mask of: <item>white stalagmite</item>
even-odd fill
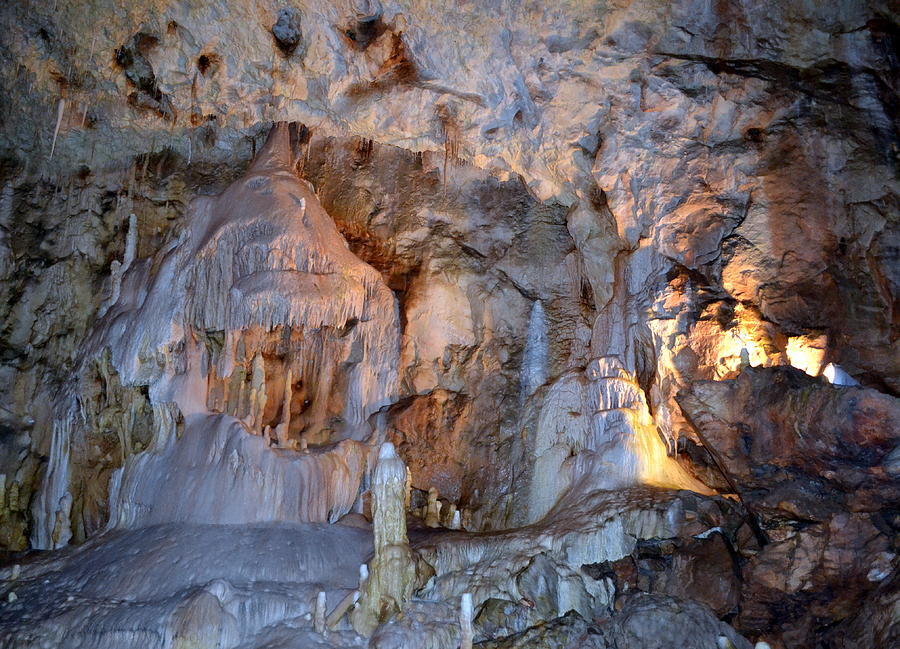
[[[859,383],[848,373],[839,366],[833,363],[828,363],[823,372],[823,374],[831,384],[839,386],[859,386]]]
[[[251,394],[251,422],[250,427],[253,432],[258,434],[261,430],[263,425],[262,420],[267,401],[266,388],[265,366],[263,357],[261,353],[257,353],[254,358],[252,366]]]
[[[460,649],[472,649],[474,633],[473,630],[473,602],[471,593],[462,593],[460,603],[460,612],[459,617],[461,636],[461,640]]]
[[[374,531],[376,553],[381,549],[391,545],[408,545],[404,504],[406,500],[406,466],[396,452],[392,443],[386,442],[381,445],[372,482]]]
[[[324,633],[326,629],[326,593],[322,591],[317,593],[314,612],[314,628],[317,633]]]
[[[362,635],[370,635],[377,625],[401,610],[412,594],[416,574],[414,557],[410,549],[407,536],[405,504],[407,496],[406,467],[391,443],[387,442],[381,446],[372,482],[372,503],[375,552],[360,600],[350,617],[354,627]]]

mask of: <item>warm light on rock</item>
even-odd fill
[[[827,344],[827,336],[822,335],[818,336],[797,336],[788,338],[786,353],[790,364],[812,376],[818,376],[823,373]]]

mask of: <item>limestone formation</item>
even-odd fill
[[[0,6],[0,506],[0,646],[14,649],[349,647],[634,649],[654,646],[878,649],[899,644],[900,492],[898,278],[900,240],[897,107],[900,19],[892,2],[469,2],[212,0],[20,1]]]
[[[433,487],[428,490],[427,502],[425,508],[425,515],[424,517],[426,526],[434,528],[439,526],[440,520],[440,515],[442,504],[438,499],[438,491]]]
[[[378,625],[400,611],[411,597],[416,577],[416,562],[410,549],[406,526],[406,468],[390,442],[386,442],[380,448],[372,482],[373,495],[372,504],[375,553],[368,570],[368,577],[361,587],[361,597],[351,617],[354,628],[363,635],[370,636]]]
[[[473,644],[473,633],[472,622],[473,618],[472,601],[472,595],[469,593],[464,593],[461,597],[460,603],[459,624],[460,622],[461,636],[460,649],[472,649]]]

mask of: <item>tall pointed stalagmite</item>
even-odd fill
[[[351,616],[352,625],[359,633],[370,635],[380,622],[384,621],[391,615],[400,611],[411,596],[416,578],[415,559],[410,549],[407,535],[405,505],[407,494],[407,477],[406,466],[396,453],[393,444],[386,442],[381,447],[372,483],[375,555],[370,565],[369,576],[360,599]]]

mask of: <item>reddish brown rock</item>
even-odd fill
[[[897,564],[898,529],[895,512],[900,501],[900,482],[891,472],[890,452],[900,443],[900,400],[869,389],[830,386],[824,379],[815,379],[790,367],[746,369],[733,381],[697,382],[677,399],[725,477],[755,518],[757,534],[738,534],[739,549],[745,557],[738,629],[751,635],[765,634],[767,640],[780,640],[789,647],[813,647],[827,627],[854,614],[867,594],[888,577]]]
[[[887,455],[900,443],[900,400],[870,389],[831,386],[823,378],[815,379],[791,367],[747,368],[735,381],[698,382],[679,395],[678,401],[723,472],[750,508],[768,516],[820,521],[841,510],[874,512],[900,500],[900,482],[881,466]]]

